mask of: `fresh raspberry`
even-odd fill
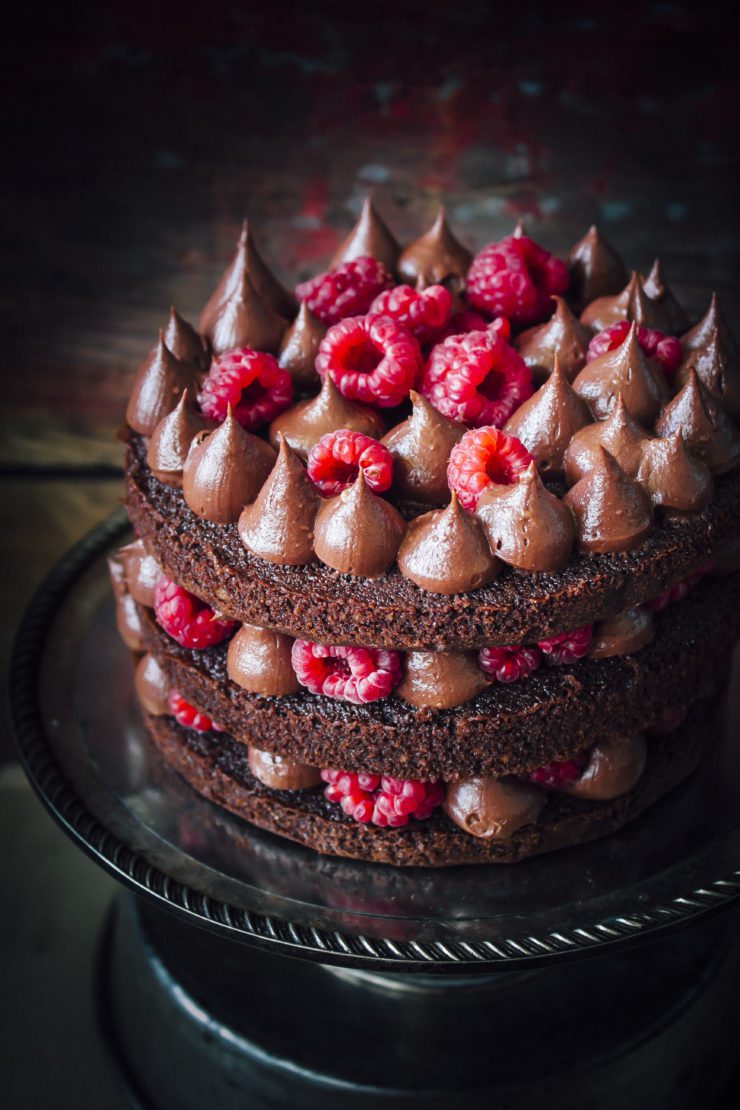
[[[369,310],[371,314],[388,316],[404,326],[416,337],[420,344],[427,344],[433,341],[449,323],[452,305],[452,295],[443,285],[433,285],[419,291],[408,285],[400,285],[379,294],[372,303]]]
[[[505,325],[507,330],[503,336],[507,341],[510,337],[510,324],[504,317],[500,317],[489,325],[488,321],[478,313],[467,310],[462,310],[452,315],[448,323],[437,338],[437,343],[451,336],[486,330],[489,326],[498,325]]]
[[[316,317],[327,325],[335,324],[344,318],[367,314],[375,297],[393,285],[392,277],[382,263],[369,256],[363,256],[342,264],[335,269],[320,274],[296,287],[296,295],[300,301],[305,301],[307,306]]]
[[[508,683],[517,681],[529,675],[539,668],[541,661],[541,653],[537,647],[527,646],[496,646],[481,649],[479,653],[479,665],[484,672],[499,682]]]
[[[242,348],[226,352],[213,361],[198,400],[204,413],[220,423],[224,421],[230,404],[237,420],[248,431],[267,423],[289,406],[293,397],[293,382],[289,371],[280,368],[273,355]]]
[[[448,486],[456,493],[462,505],[469,511],[474,511],[480,494],[491,484],[511,485],[515,483],[533,461],[533,457],[518,439],[495,428],[490,427],[469,430],[452,450],[447,471]]]
[[[299,682],[313,693],[361,704],[378,700],[389,696],[401,678],[402,667],[400,653],[393,651],[354,647],[323,645],[303,640],[295,640],[292,649],[292,665]]]
[[[211,718],[186,701],[177,691],[171,690],[168,698],[170,712],[181,726],[201,732],[205,732],[213,730],[220,731]]]
[[[406,328],[388,317],[372,315],[348,318],[330,328],[321,343],[315,366],[323,381],[328,373],[340,392],[348,399],[382,407],[391,407],[398,404],[407,397],[423,367],[422,357],[418,342]]]
[[[660,612],[670,605],[683,600],[689,591],[689,585],[684,581],[680,581],[645,603],[646,608],[655,612]]]
[[[527,236],[511,236],[483,248],[474,259],[467,276],[468,299],[472,307],[493,316],[506,316],[514,326],[521,327],[536,323],[547,318],[552,308],[551,295],[564,293],[568,285],[568,272],[565,263],[545,250]]]
[[[543,787],[556,790],[566,787],[581,777],[582,771],[588,759],[588,752],[584,751],[575,755],[567,760],[555,760],[529,773],[526,777],[530,782]]]
[[[501,427],[513,413],[533,392],[532,372],[521,357],[508,343],[498,329],[490,329],[450,337],[433,348],[421,380],[420,390],[442,414],[452,419],[480,427],[486,425]]]
[[[682,343],[676,337],[667,335],[661,331],[638,326],[637,333],[638,342],[646,357],[656,359],[667,376],[672,375],[678,367],[683,357]],[[587,363],[603,354],[620,346],[628,335],[631,325],[628,320],[620,321],[601,331],[590,341],[587,353]]]
[[[231,635],[237,626],[237,622],[219,619],[213,610],[195,596],[166,577],[161,577],[155,589],[155,613],[157,621],[166,632],[183,647],[191,649],[202,649],[215,645]]]
[[[391,777],[326,769],[321,771],[321,778],[328,784],[325,790],[325,796],[331,803],[339,803],[346,814],[361,823],[372,822],[380,827],[404,827],[412,816],[419,820],[427,819],[444,799],[444,786],[440,783],[425,783],[413,780],[402,780]]]
[[[365,479],[370,489],[376,493],[382,493],[390,488],[392,481],[393,458],[387,447],[367,435],[344,428],[324,435],[311,449],[307,462],[308,475],[323,495],[336,495],[351,485],[356,479],[359,469],[363,470]]]
[[[592,636],[592,630],[593,626],[590,624],[538,642],[538,645],[545,657],[545,662],[551,665],[560,665],[574,662],[583,657],[588,653]]]

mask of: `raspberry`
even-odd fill
[[[437,343],[453,335],[458,335],[476,331],[485,331],[489,325],[488,321],[478,313],[467,310],[462,310],[452,315],[447,325],[438,337]],[[489,326],[505,325],[507,330],[503,336],[507,341],[510,336],[510,329],[509,322],[504,317],[500,317]]]
[[[592,636],[592,624],[584,626],[538,642],[538,646],[544,655],[547,663],[551,665],[560,665],[574,662],[583,657],[588,653]]]
[[[714,569],[714,560],[710,560],[698,568],[684,579],[676,583],[652,599],[645,603],[646,607],[653,611],[661,611],[669,605],[683,600],[694,585]]]
[[[321,343],[316,361],[316,369],[323,380],[328,373],[340,392],[348,399],[385,407],[397,405],[407,397],[423,367],[421,352],[417,341],[406,328],[388,317],[367,315],[344,320],[330,328]]]
[[[225,419],[230,404],[236,418],[246,430],[252,430],[270,421],[290,405],[293,395],[293,381],[288,370],[281,369],[276,359],[270,354],[243,348],[225,352],[213,361],[198,400],[204,413],[221,424]]]
[[[456,493],[463,507],[472,512],[475,508],[479,497],[485,488],[492,484],[513,485],[527,469],[534,459],[518,439],[495,428],[470,429],[452,450],[447,471],[448,486]]]
[[[565,263],[553,256],[526,235],[508,237],[484,247],[474,259],[467,276],[468,298],[471,306],[493,316],[506,316],[517,328],[543,321],[551,313],[551,295],[564,293],[568,285],[568,272]]]
[[[532,673],[539,668],[541,661],[541,653],[537,647],[528,646],[498,646],[482,648],[479,653],[479,665],[486,674],[500,682],[509,683],[520,680]]]
[[[445,790],[441,783],[425,783],[413,780],[402,780],[387,776],[381,776],[326,769],[321,771],[321,778],[328,784],[324,794],[330,802],[340,804],[345,813],[361,823],[372,822],[380,827],[404,827],[412,815],[419,820],[427,819],[444,799]]]
[[[370,307],[370,313],[390,317],[405,327],[416,337],[420,344],[427,344],[433,341],[449,323],[452,305],[452,295],[443,285],[432,285],[419,292],[408,285],[399,285],[378,295]]]
[[[367,435],[345,429],[326,434],[314,445],[309,454],[307,464],[308,475],[323,495],[337,495],[352,484],[361,468],[369,488],[376,493],[382,493],[390,488],[392,480],[393,457],[387,447]]]
[[[420,390],[442,414],[452,419],[480,427],[485,425],[502,426],[519,406],[533,393],[532,373],[521,357],[506,341],[498,329],[490,329],[450,337],[434,347],[422,377]]]
[[[218,619],[214,611],[198,598],[166,577],[161,577],[155,589],[154,604],[156,619],[163,629],[183,647],[191,649],[202,649],[215,645],[231,635],[237,626],[237,622]]]
[[[335,269],[320,274],[296,287],[296,293],[299,300],[304,301],[313,314],[322,322],[329,325],[334,324],[347,317],[362,315],[368,312],[373,301],[380,293],[392,286],[392,278],[382,263],[371,257],[363,256],[342,264]]]
[[[637,335],[639,345],[647,357],[656,359],[667,376],[672,375],[678,367],[683,357],[682,343],[675,336],[669,336],[658,330],[638,326]],[[621,345],[629,332],[631,325],[629,321],[625,320],[612,325],[598,333],[590,342],[587,353],[587,362]]]
[[[292,649],[292,665],[299,682],[313,693],[361,704],[378,700],[389,696],[401,678],[401,657],[398,652],[355,647],[323,645],[303,640],[295,640]]]
[[[170,712],[181,726],[201,732],[205,732],[213,730],[220,731],[211,718],[186,701],[180,694],[173,690],[171,690],[168,698]]]
[[[567,760],[555,760],[546,765],[536,769],[525,776],[530,782],[543,787],[556,790],[566,787],[579,778],[588,759],[588,752],[579,753]]]

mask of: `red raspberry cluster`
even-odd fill
[[[491,484],[511,485],[516,482],[533,461],[533,457],[518,439],[493,427],[486,427],[467,431],[451,452],[447,473],[449,488],[456,493],[462,505],[469,511],[473,511],[482,492]]]
[[[407,285],[400,285],[383,292],[373,301],[369,311],[373,314],[388,316],[407,328],[423,346],[434,342],[449,322],[452,306],[452,295],[443,285],[432,285],[423,290],[417,290]]]
[[[211,718],[186,701],[180,694],[173,690],[171,690],[168,699],[170,712],[181,726],[201,732],[214,731],[221,731]]]
[[[500,328],[490,327],[485,330],[452,336],[433,347],[421,380],[421,391],[442,414],[452,419],[480,427],[487,425],[501,427],[513,413],[533,392],[532,373],[519,354],[509,345]]]
[[[391,777],[327,769],[321,771],[321,779],[327,783],[324,794],[330,802],[340,804],[345,813],[361,823],[371,822],[380,827],[404,827],[412,816],[421,821],[429,817],[444,799],[445,792],[442,783],[425,783],[413,780],[403,780]]]
[[[204,414],[221,423],[226,419],[229,404],[237,420],[246,430],[253,430],[267,423],[289,406],[293,398],[293,383],[289,371],[280,368],[277,361],[272,355],[247,348],[241,348],[225,352],[213,361],[198,400]]]
[[[509,236],[497,243],[489,244],[476,255],[467,276],[468,298],[472,307],[491,316],[505,316],[518,328],[537,323],[548,316],[552,307],[551,295],[564,293],[568,286],[568,273],[566,265],[527,236]]]
[[[382,263],[369,256],[364,256],[340,265],[334,269],[317,275],[313,278],[298,285],[296,291],[298,299],[305,302],[312,313],[325,324],[332,325],[347,317],[367,314],[375,297],[393,285],[393,279]]]
[[[345,319],[330,328],[321,343],[316,361],[316,369],[323,380],[329,374],[338,389],[348,399],[382,407],[390,407],[400,404],[409,394],[422,370],[423,364],[420,347],[416,339],[404,326],[387,316],[365,315]]]
[[[551,665],[561,665],[574,662],[588,654],[592,637],[593,626],[589,624],[575,629],[538,642],[538,647],[543,654],[547,663]]]
[[[541,661],[541,654],[538,648],[533,646],[495,646],[481,649],[479,653],[479,665],[484,672],[497,681],[508,684],[528,676],[539,668]]]
[[[645,355],[658,361],[666,375],[670,376],[676,371],[683,357],[683,348],[679,339],[657,330],[638,326],[637,336],[640,347]],[[620,346],[628,335],[631,325],[629,321],[625,320],[612,325],[598,333],[590,342],[587,354],[587,362]]]
[[[588,752],[583,751],[566,760],[555,760],[544,766],[536,769],[527,775],[528,780],[537,785],[545,788],[557,790],[566,787],[580,778],[588,758]]]
[[[292,665],[299,682],[313,693],[358,704],[372,702],[389,696],[401,679],[402,663],[400,654],[396,651],[354,647],[323,645],[304,640],[296,639],[292,647]]]
[[[166,577],[161,577],[155,589],[154,606],[156,619],[162,628],[183,647],[197,650],[207,648],[217,644],[231,635],[237,627],[237,622],[219,619],[213,610],[194,595]]]
[[[335,495],[348,488],[355,480],[361,468],[367,484],[375,493],[381,493],[389,489],[392,482],[393,458],[387,447],[371,437],[355,431],[341,429],[323,436],[310,451],[307,462],[308,475],[323,495]]]

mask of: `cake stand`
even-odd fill
[[[134,697],[130,654],[117,637],[105,557],[128,538],[127,518],[118,512],[72,549],[39,588],[18,634],[11,675],[12,709],[21,757],[38,796],[69,836],[122,884],[102,935],[96,977],[101,1025],[134,1105],[168,1108],[432,1106],[507,1107],[587,1108],[711,1106],[730,1080],[734,1057],[725,1040],[739,1014],[740,948],[734,940],[735,915],[716,916],[740,900],[740,750],[732,742],[740,717],[740,664],[734,667],[724,736],[700,771],[636,822],[610,838],[515,865],[406,870],[325,857],[262,832],[202,799],[165,765],[141,725]]]

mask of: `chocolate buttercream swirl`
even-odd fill
[[[426,513],[411,522],[398,554],[398,565],[402,574],[421,588],[433,593],[452,595],[476,589],[491,582],[497,573],[498,565],[492,554],[480,523],[464,510],[454,493],[447,508]]]
[[[569,295],[576,310],[580,310],[596,299],[615,294],[623,289],[628,280],[628,273],[620,256],[600,232],[596,225],[592,225],[587,232],[572,248],[569,255],[570,288]]]
[[[640,485],[625,473],[611,454],[599,444],[593,467],[566,493],[565,502],[573,511],[576,519],[578,545],[582,550],[598,553],[628,551],[639,545],[652,529],[653,513],[651,501]]]
[[[733,416],[736,422],[740,421],[740,360],[737,356],[733,357],[731,350],[722,343],[719,327],[715,326],[708,336],[704,346],[688,349],[676,375],[677,383],[684,386],[693,368],[703,384],[717,401]]]
[[[599,741],[590,751],[588,761],[580,777],[565,789],[569,794],[592,801],[608,801],[624,795],[635,786],[644,771],[647,755],[646,741],[641,734]]]
[[[147,462],[153,474],[163,483],[176,488],[182,486],[182,474],[184,465],[193,440],[198,433],[215,428],[214,422],[195,410],[190,401],[189,391],[185,388],[175,409],[159,422],[153,432],[147,450]]]
[[[659,309],[650,299],[645,292],[642,277],[634,270],[626,287],[617,295],[598,298],[586,307],[581,314],[580,320],[583,325],[597,332],[625,319],[648,328],[660,328],[661,321]]]
[[[319,346],[328,329],[311,313],[305,301],[300,304],[297,316],[284,335],[279,351],[278,360],[281,368],[288,370],[298,390],[308,391],[319,382],[319,376],[315,368],[315,362]]]
[[[147,550],[142,540],[138,539],[118,550],[116,557],[122,567],[125,589],[139,604],[149,608],[154,608],[154,593],[157,583],[163,574],[158,562]]]
[[[171,305],[169,318],[164,334],[165,345],[178,360],[183,361],[201,370],[206,370],[208,363],[208,354],[200,337],[193,327]]]
[[[280,436],[277,461],[253,504],[247,506],[239,518],[238,529],[243,545],[254,554],[272,563],[287,565],[303,565],[314,560],[314,524],[320,501],[316,488],[309,478],[303,464],[289,446],[286,439]]]
[[[196,396],[199,388],[199,372],[195,367],[176,358],[165,345],[164,333],[160,331],[158,344],[139,369],[127,406],[126,419],[131,428],[145,436],[151,435],[159,422],[173,410],[184,390],[188,389],[192,397]]]
[[[237,520],[243,507],[255,499],[274,464],[275,454],[269,444],[244,430],[238,422],[230,405],[226,419],[215,431],[201,434],[193,444],[183,469],[183,493],[187,504],[198,517],[217,523],[231,523]]]
[[[674,294],[664,277],[660,260],[656,258],[650,271],[644,282],[644,292],[652,303],[659,323],[651,325],[668,334],[678,335],[684,331],[688,324],[687,314]]]
[[[706,464],[690,452],[683,437],[681,428],[677,428],[672,434],[664,438],[651,439],[645,443],[639,470],[636,476],[641,485],[649,492],[654,504],[679,513],[694,513],[703,511],[712,499],[714,486],[711,474]]]
[[[227,673],[230,680],[248,692],[262,696],[286,696],[300,691],[300,685],[293,669],[291,661],[292,639],[277,632],[244,623],[229,643],[227,655]]]
[[[450,492],[447,480],[447,467],[451,451],[466,431],[466,425],[451,420],[441,414],[421,394],[411,391],[412,414],[385,435],[382,441],[394,458],[393,479],[394,491],[400,498],[423,503],[441,505],[449,500]]]
[[[543,474],[562,475],[565,453],[574,436],[592,422],[592,416],[587,404],[572,388],[556,356],[552,373],[543,386],[521,405],[504,426],[505,432],[518,438],[530,452],[536,461],[539,469]]]
[[[597,459],[599,446],[605,448],[617,461],[622,469],[632,478],[636,478],[642,462],[644,446],[651,440],[629,413],[620,392],[616,403],[605,420],[585,427],[576,433],[564,455],[564,470],[568,482],[571,486],[592,469]]]
[[[351,487],[322,504],[316,518],[314,537],[315,554],[324,564],[341,573],[363,577],[373,577],[384,573],[394,561],[406,530],[406,523],[394,507],[370,491],[364,477],[364,472],[360,469],[357,478]]]
[[[289,762],[281,756],[258,749],[250,745],[248,749],[248,761],[250,770],[256,779],[266,787],[277,790],[298,791],[309,789],[319,785],[321,781],[320,769],[308,765]]]
[[[519,829],[537,821],[546,803],[546,794],[532,785],[512,777],[499,779],[486,775],[477,775],[448,784],[443,808],[448,817],[465,832],[482,839],[504,840],[509,838]]]
[[[492,551],[501,560],[519,569],[532,572],[552,572],[560,570],[567,564],[573,546],[575,531],[571,512],[542,482],[535,462],[532,462],[526,472],[512,485],[491,484],[482,492],[474,513],[482,524]]]
[[[384,421],[376,411],[364,405],[349,401],[340,394],[329,374],[324,379],[319,394],[314,398],[300,402],[279,415],[270,425],[269,436],[271,444],[277,446],[280,434],[284,437],[292,448],[299,456],[306,458],[314,445],[327,433],[341,429],[347,429],[379,439],[385,429]]]
[[[421,290],[433,284],[448,284],[453,292],[460,292],[465,289],[467,273],[472,261],[473,255],[453,234],[447,221],[444,207],[440,206],[434,222],[427,232],[409,244],[402,252],[398,262],[398,271],[403,280]]]
[[[470,701],[488,687],[490,681],[478,666],[475,653],[440,652],[425,652],[414,651],[406,653],[404,678],[396,688],[395,694],[411,704],[420,708],[447,709],[457,707]]]
[[[395,271],[397,261],[400,250],[400,246],[378,213],[370,197],[366,197],[359,218],[330,261],[330,269],[335,268],[344,263],[363,257],[371,257],[382,263],[391,273]]]
[[[619,346],[595,358],[577,376],[572,387],[589,405],[597,421],[606,418],[616,403],[620,392],[627,409],[634,418],[645,425],[652,425],[668,395],[666,384],[661,372],[653,369],[640,347],[637,335],[637,325],[633,323],[628,334]]]
[[[682,389],[664,409],[656,425],[657,434],[664,438],[680,429],[686,443],[694,455],[703,460],[713,473],[721,474],[734,468],[740,464],[740,433],[722,407],[717,403],[698,377],[696,370],[692,368]]]
[[[170,685],[166,675],[156,659],[151,654],[145,653],[137,664],[135,672],[135,689],[139,700],[145,711],[155,716],[166,715],[170,713],[169,702],[169,695]]]
[[[568,381],[572,381],[585,364],[589,341],[589,334],[572,312],[562,297],[552,296],[556,306],[553,316],[545,323],[526,329],[515,339],[514,345],[525,362],[532,370],[535,380],[542,383],[552,372],[556,359]]]
[[[684,350],[692,350],[707,347],[714,333],[718,334],[720,347],[726,352],[729,359],[735,361],[740,354],[737,342],[728,324],[721,308],[717,294],[713,292],[707,311],[698,323],[681,336],[681,342]]]
[[[222,276],[217,287],[201,313],[199,328],[202,335],[211,338],[214,327],[224,305],[238,292],[245,274],[249,276],[250,281],[261,302],[285,319],[291,319],[296,312],[296,302],[294,297],[278,280],[264,261],[254,241],[249,222],[244,219],[235,254]]]
[[[228,350],[243,348],[274,353],[278,351],[288,323],[280,316],[265,302],[261,300],[246,271],[242,274],[240,283],[228,299],[221,304],[213,318],[209,332],[209,337],[214,354],[218,355]]]
[[[597,659],[635,653],[648,644],[654,637],[654,618],[650,611],[642,607],[636,607],[595,624],[589,651],[590,656]]]

